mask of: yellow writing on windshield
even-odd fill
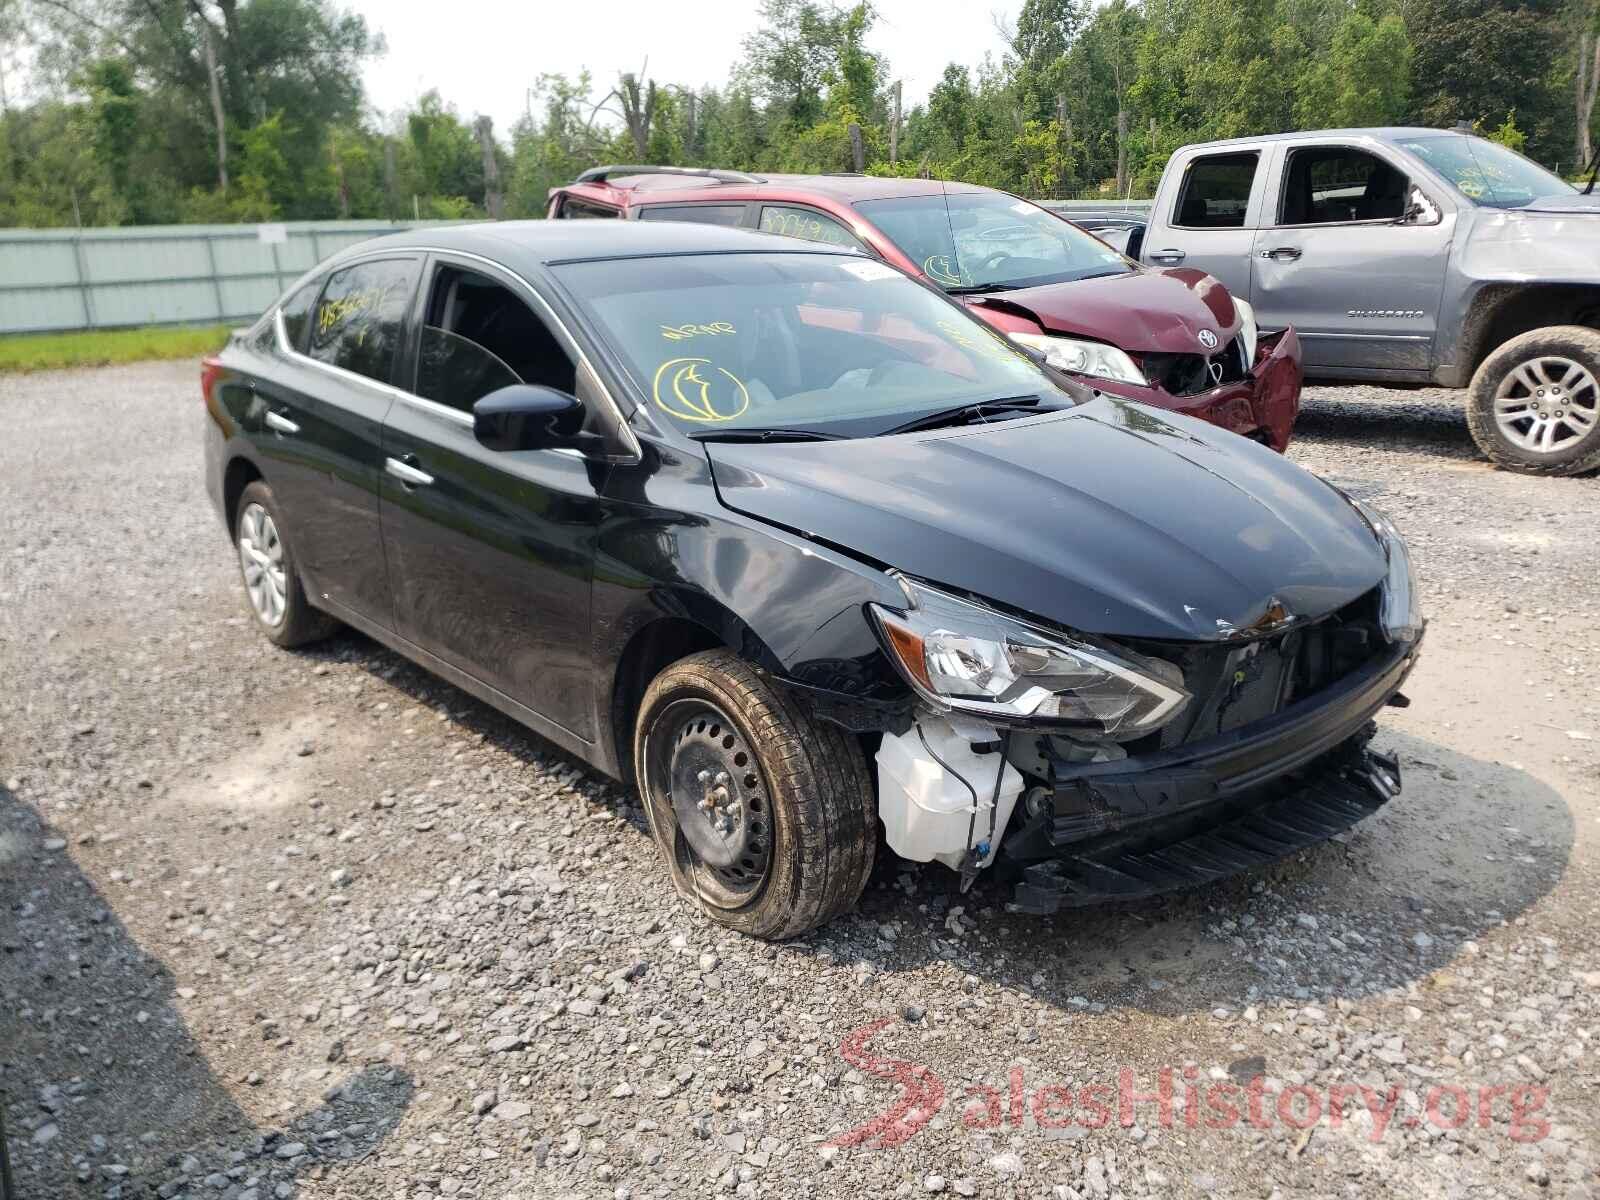
[[[1031,366],[1030,360],[997,334],[989,333],[986,328],[974,328],[964,329],[956,322],[942,319],[937,322],[937,327],[955,344],[978,355],[1011,365],[1022,363]]]
[[[691,323],[673,326],[660,325],[661,337],[671,340],[681,340],[703,335],[722,335],[733,334],[737,332],[734,325],[725,321],[705,323]]]
[[[963,283],[959,273],[959,269],[953,262],[949,255],[935,254],[924,260],[923,271],[935,282],[945,286],[957,286]]]
[[[708,423],[731,421],[744,413],[750,405],[749,391],[741,380],[726,369],[714,366],[708,358],[672,358],[662,363],[655,372],[652,389],[654,401],[661,410],[680,420]]]

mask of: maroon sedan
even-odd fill
[[[1048,209],[1003,192],[961,183],[848,175],[770,175],[641,166],[609,166],[584,172],[572,185],[551,190],[549,217],[694,221],[759,229],[862,250],[957,296],[992,325],[1098,390],[1201,418],[1284,451],[1298,411],[1302,374],[1299,342],[1292,329],[1262,334],[1249,304],[1233,298],[1218,280],[1198,270],[1144,268]]]

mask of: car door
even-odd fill
[[[575,360],[573,342],[550,321],[550,311],[526,284],[480,262],[440,253],[429,258],[428,281],[414,315],[417,332],[407,394],[393,407],[383,430],[382,537],[394,593],[396,631],[417,646],[586,741],[594,738],[592,676],[589,649],[590,587],[605,465],[568,450],[492,451],[475,440],[471,411],[476,399],[514,382],[545,385],[579,396],[598,419],[599,385]]]
[[[1220,279],[1233,295],[1249,300],[1251,293],[1251,255],[1266,173],[1260,169],[1266,153],[1265,146],[1244,146],[1221,152],[1196,154],[1181,165],[1174,187],[1164,187],[1156,203],[1161,206],[1143,242],[1143,260],[1154,266],[1194,268]]]
[[[1254,240],[1252,299],[1263,328],[1294,326],[1300,337],[1307,372],[1337,373],[1346,369],[1419,374],[1429,370],[1438,323],[1438,309],[1455,217],[1453,205],[1410,178],[1402,163],[1372,144],[1333,141],[1288,145],[1273,174],[1279,186]]]
[[[383,470],[382,425],[395,396],[394,382],[399,346],[421,269],[420,255],[386,255],[339,267],[290,297],[279,311],[279,366],[254,384],[263,430],[259,446],[265,474],[289,524],[299,568],[310,591],[321,600],[388,627],[393,619],[379,524],[379,480]]]

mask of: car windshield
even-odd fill
[[[872,222],[935,283],[947,289],[980,289],[988,287],[1023,287],[1071,281],[1096,276],[1127,273],[1133,268],[1125,257],[1061,217],[1027,201],[994,191],[897,198],[858,202],[854,207]]]
[[[1574,191],[1573,187],[1559,177],[1502,145],[1479,138],[1459,135],[1441,135],[1397,140],[1400,147],[1415,155],[1441,175],[1461,193],[1479,205],[1504,209],[1520,207],[1537,199]]]
[[[886,265],[860,258],[813,253],[743,253],[567,263],[553,269],[594,316],[653,410],[692,436],[728,436],[751,430],[852,437],[880,434],[922,417],[967,405],[1022,398],[1037,408],[1067,407],[1077,402],[1011,343],[956,306]]]

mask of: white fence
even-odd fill
[[[246,225],[198,225],[36,230],[0,229],[0,334],[169,324],[176,325],[237,322],[255,318],[295,277],[338,249],[372,237],[421,224],[378,221],[339,221]]]

